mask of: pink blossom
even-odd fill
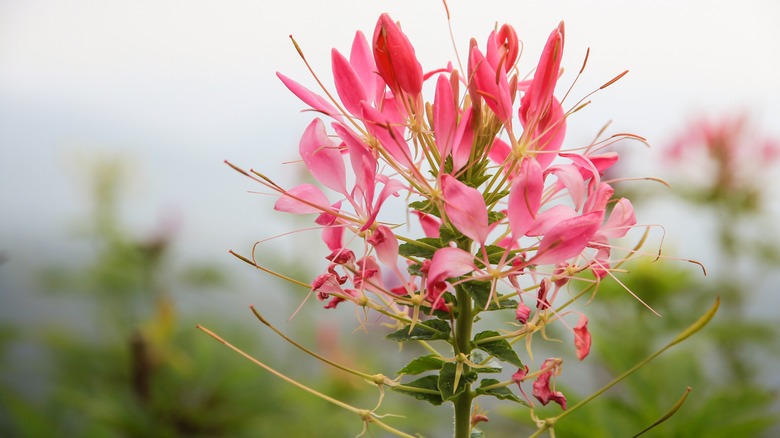
[[[531,309],[520,300],[515,312],[515,319],[521,324],[525,324],[530,316]]]
[[[589,353],[591,346],[591,336],[587,328],[588,320],[586,316],[582,314],[577,324],[573,329],[574,335],[574,342],[578,359],[583,360]]]
[[[474,91],[488,106],[500,121],[506,123],[512,118],[512,104],[510,90],[505,71],[496,72],[496,68],[489,63],[481,51],[474,44],[470,50],[469,59],[469,77],[472,78]],[[494,38],[494,34],[490,35]]]
[[[528,262],[532,264],[556,264],[570,259],[580,254],[599,228],[605,212],[600,210],[560,221],[546,233],[540,243],[536,255]]]
[[[468,237],[480,243],[484,243],[487,239],[488,229],[488,221],[487,208],[482,194],[476,189],[468,186],[449,175],[443,175],[441,182],[447,217],[458,230]]]
[[[551,401],[559,404],[564,411],[566,408],[566,399],[562,392],[558,391],[554,391],[551,387],[551,380],[555,376],[560,375],[560,367],[561,363],[560,359],[547,359],[542,365],[541,370],[547,369],[549,370],[539,375],[533,384],[533,388],[532,393],[543,405],[547,405]]]
[[[435,252],[431,260],[427,280],[427,288],[429,292],[433,292],[435,287],[440,287],[445,280],[452,278],[456,278],[467,274],[476,269],[473,255],[458,248],[447,247],[439,249]]]

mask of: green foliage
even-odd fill
[[[496,305],[496,298],[490,299],[491,282],[487,281],[470,281],[462,284],[461,286],[469,295],[474,301],[475,306],[479,310],[486,310],[490,311],[504,309],[512,309],[517,307],[518,303],[516,300],[508,299],[500,299]],[[490,304],[488,306],[488,300],[490,300]]]
[[[462,371],[456,382],[457,370],[457,364],[451,362],[443,363],[438,379],[437,385],[441,394],[441,398],[446,401],[451,399],[463,393],[468,388],[470,384],[477,380],[477,373],[470,370],[466,371]]]
[[[500,360],[511,364],[518,367],[523,367],[523,364],[517,354],[507,340],[501,339],[492,340],[485,342],[479,342],[489,338],[500,337],[500,334],[495,331],[489,330],[478,333],[474,338],[475,347],[486,352]]]
[[[450,325],[445,321],[437,319],[431,319],[429,320],[420,322],[410,331],[408,327],[403,328],[387,335],[386,339],[402,342],[414,340],[446,340],[450,338]]]
[[[444,401],[440,392],[439,386],[439,377],[436,375],[428,375],[404,384],[405,387],[417,388],[425,390],[427,392],[419,392],[396,386],[390,386],[389,388],[394,391],[409,395],[419,400],[426,401],[436,406],[441,405]]]
[[[480,382],[480,386],[474,391],[478,395],[487,395],[495,397],[501,400],[510,400],[522,404],[527,405],[527,403],[519,398],[506,387],[488,388],[489,386],[501,383],[495,379],[484,379]]]
[[[441,358],[435,355],[424,355],[426,356],[421,356],[414,359],[397,373],[398,374],[416,375],[427,371],[440,370],[444,362]]]

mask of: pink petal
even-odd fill
[[[469,59],[469,73],[476,91],[484,100],[487,105],[502,122],[507,122],[512,116],[512,103],[505,71],[498,74],[485,57],[475,45],[471,49]]]
[[[408,168],[414,167],[414,164],[409,147],[405,140],[403,130],[386,115],[369,106],[366,102],[362,102],[363,112],[363,117],[366,122],[366,126],[370,134],[375,137],[393,158],[401,165]]]
[[[567,205],[557,204],[538,214],[535,221],[526,233],[529,236],[540,236],[546,234],[555,226],[562,221],[577,216],[577,213],[574,209]]]
[[[585,314],[581,315],[577,325],[573,328],[574,336],[574,341],[578,359],[583,360],[589,353],[591,346],[591,336],[587,328],[588,320]]]
[[[346,175],[343,159],[336,145],[327,135],[324,125],[320,119],[315,119],[305,130],[299,144],[299,152],[304,162],[315,179],[327,187],[346,195]]]
[[[440,234],[441,221],[435,217],[416,210],[412,212],[418,216],[418,217],[426,237],[438,238]]]
[[[452,88],[449,80],[445,74],[438,77],[433,107],[434,134],[436,139],[436,145],[443,160],[451,152],[457,124],[457,110]]]
[[[381,175],[377,175],[377,180],[383,184],[383,188],[376,200],[375,204],[369,208],[370,215],[363,226],[360,231],[364,231],[369,228],[374,222],[384,202],[391,196],[399,196],[397,193],[406,188],[401,182],[380,174]]]
[[[586,213],[597,210],[605,210],[609,201],[612,197],[614,193],[614,189],[607,183],[601,183],[594,192],[589,195],[584,207],[583,212]]]
[[[566,408],[566,397],[559,391],[552,392],[554,391],[550,388],[552,375],[558,375],[560,371],[559,365],[555,365],[550,370],[539,375],[532,385],[533,387],[532,394],[540,401],[542,405],[546,405],[551,401],[558,403],[564,411]],[[559,359],[547,359],[542,365],[541,369],[544,369],[551,365],[554,361],[559,361]]]
[[[608,238],[620,238],[625,236],[629,229],[637,223],[633,207],[630,201],[625,198],[621,198],[615,205],[606,222],[600,231],[601,234]]]
[[[354,115],[359,116],[363,113],[360,104],[361,101],[367,100],[367,94],[362,82],[347,59],[340,53],[336,49],[332,49],[332,70],[335,84],[338,95],[347,110]]]
[[[500,165],[505,163],[511,152],[511,148],[507,143],[500,139],[496,138],[493,143],[489,152],[489,158],[495,163]]]
[[[468,186],[449,175],[445,174],[442,178],[441,183],[445,205],[445,211],[450,222],[464,235],[481,244],[485,243],[489,231],[487,209],[483,196],[477,189]]]
[[[540,207],[544,188],[544,179],[541,167],[535,159],[528,158],[523,160],[517,175],[513,180],[510,190],[507,214],[512,235],[515,239],[519,239],[529,231],[534,223]]]
[[[547,232],[540,243],[536,255],[528,262],[532,264],[556,264],[570,259],[580,254],[585,248],[598,229],[604,215],[604,211],[595,211],[590,213],[561,221]]]
[[[458,248],[446,247],[437,250],[434,254],[429,267],[427,283],[426,287],[429,293],[434,292],[437,284],[451,278],[456,278],[467,274],[476,269],[474,262],[474,256],[467,252]]]
[[[608,275],[610,266],[610,259],[611,249],[608,238],[598,231],[594,236],[589,243],[589,247],[598,249],[597,250],[596,254],[591,262],[591,271],[600,279],[604,278]]]
[[[521,109],[520,118],[523,123],[541,119],[549,110],[560,68],[564,43],[564,27],[562,21],[558,27],[549,36],[539,61],[534,77],[521,100]]]
[[[516,309],[516,318],[520,324],[525,324],[530,316],[531,309],[520,300]]]
[[[580,173],[583,180],[589,181],[589,186],[600,183],[600,173],[594,164],[588,156],[572,153],[560,152],[559,156],[570,159],[572,161],[572,165],[576,167]]]
[[[512,69],[519,55],[519,42],[516,32],[512,26],[504,23],[496,35],[496,43],[503,61],[504,69],[508,72]]]
[[[376,66],[371,49],[365,36],[361,31],[357,31],[352,46],[350,56],[350,63],[361,81],[367,97],[370,103],[377,100],[378,94],[384,87],[384,83],[379,75],[376,74]]]
[[[332,125],[337,135],[343,140],[347,147],[352,168],[355,175],[355,185],[360,189],[360,193],[365,204],[371,204],[373,200],[376,183],[377,165],[377,160],[368,149],[367,145],[352,132],[351,130],[340,123],[333,123]]]
[[[578,168],[572,165],[561,164],[549,167],[546,172],[554,174],[558,179],[558,183],[564,186],[568,191],[573,201],[575,210],[581,210],[584,202],[587,191],[587,187]]]
[[[453,172],[457,172],[467,164],[470,158],[474,141],[475,134],[472,126],[473,122],[473,108],[469,107],[462,116],[454,139],[452,155],[453,161]]]
[[[331,225],[335,222],[337,218],[336,214],[341,210],[342,200],[340,200],[335,203],[331,205],[331,211],[327,211],[323,212],[315,219],[315,223],[319,225],[327,226]]]
[[[603,175],[604,172],[618,161],[619,157],[617,152],[609,152],[604,154],[594,155],[590,155],[589,158],[594,165],[597,169],[600,175]]]
[[[325,99],[293,80],[278,72],[277,71],[277,76],[289,90],[305,103],[314,109],[332,117],[340,118],[340,113]]]
[[[327,198],[319,188],[310,184],[301,184],[283,194],[277,201],[274,206],[274,210],[298,214],[304,214],[321,213],[330,209],[330,204]]]
[[[398,260],[398,251],[399,245],[397,239],[388,226],[380,225],[373,230],[367,242],[373,246],[380,261],[385,265],[393,267],[397,266]]]
[[[322,240],[331,251],[335,251],[343,248],[343,243],[344,227],[340,226],[328,226],[323,228],[321,235]]]
[[[539,120],[535,127],[531,149],[538,152],[535,156],[543,168],[547,168],[555,158],[562,145],[566,131],[566,122],[563,110],[561,105],[557,99],[553,96],[548,112],[543,118]],[[529,124],[521,119],[521,124],[525,127]]]

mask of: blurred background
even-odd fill
[[[272,365],[321,390],[363,406],[373,406],[377,394],[362,383],[331,373],[289,348],[257,323],[246,307],[253,303],[285,331],[316,349],[373,372],[395,373],[404,363],[382,339],[382,328],[363,333],[351,309],[323,310],[311,300],[291,323],[286,323],[306,294],[252,269],[228,254],[229,248],[248,255],[254,243],[309,224],[271,211],[274,199],[249,192],[258,188],[223,164],[223,160],[263,170],[284,186],[298,180],[300,167],[279,164],[295,160],[299,135],[312,117],[275,77],[277,70],[313,88],[314,83],[287,36],[293,34],[318,74],[330,85],[330,48],[347,51],[357,28],[371,36],[376,18],[384,10],[401,23],[426,71],[439,67],[454,57],[442,2],[333,0],[329,2],[211,1],[0,1],[0,436],[307,436],[329,429],[329,436],[354,436],[362,427],[355,419],[278,381],[193,328],[197,322],[214,329]],[[654,176],[671,182],[671,190],[653,182],[626,182],[618,187],[634,197],[640,224],[664,224],[652,236],[668,256],[699,260],[709,269],[707,278],[687,263],[668,261],[632,265],[631,287],[665,317],[654,317],[624,292],[606,287],[590,308],[594,346],[588,371],[565,380],[574,401],[632,364],[687,325],[720,294],[724,305],[710,329],[560,424],[560,436],[624,436],[637,432],[660,416],[690,384],[694,389],[686,405],[655,436],[776,436],[778,409],[778,247],[780,131],[780,6],[767,0],[667,2],[565,1],[543,6],[540,2],[488,0],[477,6],[452,0],[449,5],[457,49],[464,54],[472,36],[482,44],[495,23],[513,23],[525,45],[520,67],[531,70],[550,31],[563,19],[566,23],[563,87],[571,83],[589,46],[588,66],[571,93],[577,100],[627,68],[628,76],[592,97],[593,103],[569,119],[567,147],[586,144],[610,121],[609,132],[630,132],[645,137],[652,146],[619,144],[623,158],[615,176]],[[258,258],[305,281],[322,268],[322,251],[304,259],[297,250],[317,233],[281,237],[259,245]],[[410,417],[394,424],[435,437],[449,434],[449,412],[400,395],[389,395],[384,408]],[[490,408],[490,431],[520,430],[525,410],[501,405]]]

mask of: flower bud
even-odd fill
[[[420,64],[416,57],[414,49],[406,36],[388,14],[384,12],[377,22],[373,38],[373,51],[378,72],[395,94],[399,89],[410,95],[416,96],[421,93],[423,81],[423,72]]]

